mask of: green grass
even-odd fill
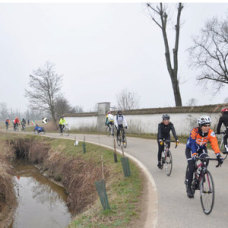
[[[82,213],[73,218],[72,223],[68,226],[71,228],[75,227],[79,228],[81,227],[85,228],[90,227],[105,228],[120,227],[122,228],[127,227],[132,220],[139,218],[140,213],[139,204],[143,188],[143,179],[139,168],[131,161],[130,162],[131,176],[126,178],[124,176],[120,160],[121,156],[118,154],[118,163],[114,163],[113,151],[99,146],[88,143],[86,143],[86,153],[83,153],[82,141],[78,146],[74,146],[74,140],[58,139],[45,137],[33,136],[29,135],[25,136],[13,134],[0,134],[0,139],[4,140],[16,138],[28,138],[49,144],[52,150],[60,152],[67,158],[71,157],[83,159],[86,161],[92,159],[97,165],[101,166],[101,157],[103,158],[104,166],[109,170],[109,176],[106,181],[106,185],[107,193],[111,210],[104,211],[98,197],[93,205],[89,207]],[[55,178],[61,178],[60,176]]]

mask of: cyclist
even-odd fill
[[[111,113],[111,111],[108,111],[106,117],[105,125],[108,126],[109,130],[111,129],[112,130],[112,126],[114,125],[114,117]],[[112,131],[111,134],[114,135],[114,132]]]
[[[26,122],[27,121],[23,118],[21,122],[22,127],[23,131],[25,128]]]
[[[20,121],[18,117],[16,117],[13,124],[14,124],[14,130],[16,130],[16,126],[17,128],[20,123]]]
[[[223,140],[224,140],[224,145],[227,152],[228,150],[227,140],[228,136],[228,108],[223,108],[221,111],[222,115],[219,120],[217,128],[217,134],[220,134],[221,125],[224,124],[225,128],[226,128],[225,133]]]
[[[172,122],[170,122],[170,116],[167,114],[163,114],[162,117],[162,122],[158,124],[158,132],[157,136],[158,146],[158,165],[157,163],[158,168],[162,169],[161,158],[162,151],[164,150],[164,144],[163,140],[170,140],[170,130],[171,130],[174,137],[176,141],[176,143],[179,143],[174,126]],[[168,142],[168,146],[170,149],[170,142]]]
[[[220,165],[224,162],[223,161],[220,152],[217,139],[214,132],[210,127],[211,123],[211,118],[208,116],[201,116],[198,120],[198,127],[192,129],[186,145],[186,151],[185,151],[188,164],[188,169],[186,174],[187,188],[187,195],[190,199],[194,197],[191,187],[193,177],[193,173],[195,169],[195,163],[196,155],[204,156],[207,155],[207,143],[210,142],[212,148],[217,157],[217,159]]]
[[[65,116],[61,116],[59,122],[60,133],[62,134],[63,132],[63,130],[65,126],[67,123],[64,117]]]
[[[125,116],[123,115],[121,110],[120,109],[117,113],[117,114],[114,121],[115,126],[117,130],[117,139],[118,141],[118,137],[120,133],[120,130],[123,129],[123,138],[126,138],[124,137],[125,133],[124,128],[128,129],[127,128],[127,122]]]
[[[7,131],[10,124],[10,119],[8,117],[5,122],[6,127]]]

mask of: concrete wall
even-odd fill
[[[86,129],[90,130],[98,128],[97,127],[97,116],[90,116],[88,117],[65,117],[66,120],[69,124],[71,131],[72,129],[81,130],[79,129],[84,130],[88,130]]]
[[[175,126],[178,135],[188,135],[191,129],[197,126],[197,119],[202,115],[209,115],[212,120],[212,129],[217,127],[218,120],[221,115],[220,112],[221,108],[228,105],[228,104],[220,104],[218,105],[197,106],[193,107],[172,107],[149,109],[142,109],[126,111],[124,113],[128,123],[128,133],[152,133],[157,134],[158,125],[161,121],[161,117],[163,113],[168,113],[171,118],[171,122],[173,122]],[[100,103],[100,110],[98,106],[99,112],[95,113],[86,113],[66,115],[65,114],[67,122],[71,125],[71,129],[86,130],[92,129],[93,130],[104,131],[105,114],[110,106],[110,103],[106,102],[104,103]]]
[[[205,115],[209,115],[212,119],[212,128],[217,126],[218,120],[220,116],[220,115],[216,113],[210,114],[212,113],[201,113],[203,114],[197,113],[172,113],[174,114],[170,114],[171,120],[175,127],[176,131],[178,135],[185,135],[189,134],[189,133],[192,128],[197,126],[197,120],[199,116],[205,114]],[[158,126],[162,119],[161,118],[162,114],[148,114],[146,115],[126,115],[127,120],[129,127],[129,128],[128,132],[135,133],[152,133],[157,134]]]

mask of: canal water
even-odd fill
[[[71,215],[66,204],[66,195],[63,188],[55,184],[47,179],[46,177],[42,176],[37,168],[31,165],[27,164],[23,162],[18,162],[14,165],[16,173],[14,178],[15,182],[15,190],[17,197],[18,205],[14,217],[13,221],[10,228],[62,228],[67,227],[71,220]]]

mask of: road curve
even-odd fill
[[[146,166],[156,183],[158,198],[158,210],[157,227],[160,228],[180,228],[184,228],[201,227],[212,228],[216,227],[221,228],[228,228],[228,160],[226,160],[221,168],[215,168],[216,162],[211,161],[209,165],[209,169],[212,173],[215,185],[215,204],[212,213],[208,216],[203,213],[200,202],[199,195],[199,191],[196,191],[195,198],[191,199],[187,198],[184,183],[184,179],[186,166],[185,151],[185,145],[181,144],[175,150],[173,145],[171,148],[173,156],[174,166],[173,171],[170,177],[166,177],[164,170],[159,170],[157,167],[157,142],[154,140],[128,137],[128,145],[126,152],[136,158]],[[85,135],[87,141],[102,144],[109,146],[113,146],[113,141],[111,137],[100,135]],[[82,140],[84,136],[77,134],[77,139]],[[73,134],[71,137],[75,137]]]
[[[208,216],[203,213],[200,202],[199,191],[196,191],[195,198],[191,199],[187,198],[184,183],[184,179],[186,166],[185,151],[185,145],[180,144],[176,150],[172,144],[171,148],[174,165],[172,173],[170,177],[166,177],[164,170],[159,170],[157,167],[157,142],[154,140],[129,137],[128,140],[128,146],[125,151],[130,155],[134,157],[142,163],[147,169],[155,182],[157,191],[158,205],[154,205],[153,210],[157,208],[157,211],[151,211],[151,216],[157,216],[152,218],[155,223],[154,225],[159,228],[189,228],[196,227],[215,228],[213,227],[222,228],[228,228],[228,158],[224,163],[221,168],[215,168],[216,163],[212,161],[210,162],[209,167],[213,177],[215,186],[215,204],[212,213]],[[86,141],[113,147],[113,141],[112,137],[101,135],[72,134],[68,137],[63,138],[73,138],[77,137],[77,140],[83,140],[84,135],[86,137]],[[55,137],[59,137],[59,134],[49,133],[46,136]]]

